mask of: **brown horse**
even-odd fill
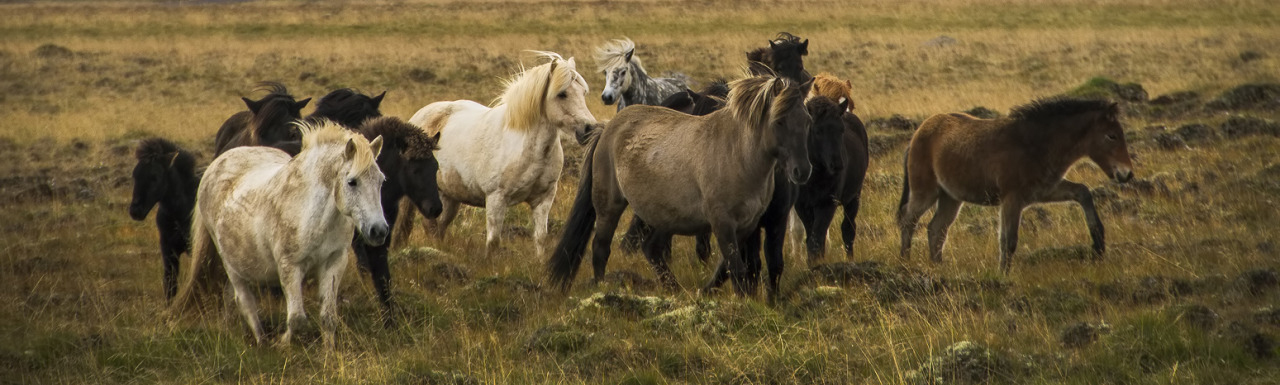
[[[814,76],[814,84],[809,97],[823,96],[827,97],[833,102],[839,104],[845,104],[847,101],[847,111],[851,113],[856,108],[852,96],[852,87],[850,81],[840,79],[829,73],[824,72]]]
[[[901,257],[907,258],[918,218],[936,203],[936,209],[927,230],[932,261],[940,261],[948,230],[964,202],[1000,207],[1000,269],[1007,274],[1017,245],[1017,233],[1022,210],[1030,204],[1067,201],[1074,201],[1080,204],[1084,212],[1095,252],[1100,256],[1104,251],[1104,231],[1087,186],[1062,179],[1064,175],[1079,159],[1088,157],[1113,179],[1123,183],[1134,177],[1117,104],[1107,101],[1057,97],[1039,100],[1013,109],[1007,118],[983,120],[961,113],[935,115],[922,123],[909,143],[904,164],[904,188],[898,211],[898,219],[901,232]]]
[[[679,287],[663,253],[673,234],[689,235],[714,232],[723,256],[722,264],[740,296],[753,292],[755,287],[749,279],[749,266],[741,252],[773,197],[775,168],[794,183],[805,183],[811,174],[806,142],[811,119],[802,103],[812,83],[801,84],[775,76],[755,76],[733,82],[725,108],[704,116],[693,116],[663,107],[636,105],[622,110],[588,145],[579,189],[562,238],[548,262],[551,283],[566,290],[573,281],[588,242],[592,241],[595,281],[602,280],[619,218],[629,205],[652,231],[644,246],[645,255],[668,288]],[[708,287],[720,282],[714,277]]]
[[[301,138],[299,132],[293,123],[301,119],[301,109],[305,107],[311,99],[296,101],[283,84],[276,82],[259,82],[258,89],[269,93],[261,99],[256,101],[246,98],[241,98],[249,110],[236,113],[227,119],[216,133],[215,144],[215,157],[232,148],[244,146],[266,146],[278,148],[294,156],[301,150]]]

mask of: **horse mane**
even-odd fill
[[[354,158],[353,168],[361,171],[375,164],[375,157],[372,151],[370,143],[364,136],[349,130],[340,124],[327,119],[321,119],[313,122],[307,121],[300,121],[295,123],[302,135],[302,146],[298,156],[301,157],[302,153],[322,145],[344,145],[349,140],[355,141],[357,145],[355,147],[357,152]]]
[[[353,127],[359,126],[367,118],[383,116],[374,101],[380,102],[380,97],[371,97],[363,94],[356,89],[348,88],[341,88],[333,91],[319,99],[315,107],[315,111],[308,116],[308,118],[328,118],[346,126]]]
[[[261,130],[269,127],[264,127],[264,123],[274,121],[282,117],[295,119],[299,118],[291,109],[296,100],[282,83],[271,81],[266,81],[257,83],[257,90],[269,93],[258,101],[262,106],[259,110],[254,112],[249,124],[252,129],[249,133],[253,143],[259,143],[262,134]]]
[[[1044,122],[1056,120],[1079,114],[1093,112],[1104,112],[1110,117],[1118,116],[1119,112],[1118,106],[1109,100],[1097,99],[1086,99],[1063,96],[1056,96],[1035,100],[1026,104],[1012,108],[1009,117],[1020,121]]]
[[[752,76],[734,81],[728,85],[730,89],[725,107],[738,120],[746,123],[749,128],[760,130],[782,116],[785,111],[793,106],[798,102],[802,103],[806,95],[802,95],[800,88],[793,86],[790,80],[775,76]]]
[[[135,157],[140,163],[145,162],[160,162],[171,164],[179,170],[185,170],[189,174],[194,170],[195,164],[195,158],[191,153],[181,148],[169,140],[157,137],[144,139],[140,142],[135,150]]]
[[[557,53],[541,51],[530,51],[544,58],[548,58],[549,62],[527,69],[522,69],[521,73],[506,81],[506,89],[494,104],[505,104],[508,108],[504,120],[504,126],[509,129],[520,130],[530,129],[544,118],[546,100],[561,92],[575,82],[581,82],[585,88],[587,83],[567,64],[569,63]]]
[[[850,110],[854,109],[854,104],[852,98],[852,89],[850,84],[846,81],[844,81],[829,73],[824,72],[814,76],[814,84],[810,94],[816,97],[817,95],[825,96],[838,105],[842,98],[848,101]]]
[[[639,70],[644,71],[640,58],[632,54],[629,62],[627,60],[627,54],[634,51],[635,45],[633,41],[628,38],[615,39],[605,43],[603,46],[596,48],[594,56],[598,70],[606,72],[633,62]]]
[[[383,116],[368,120],[356,130],[367,139],[382,136],[384,141],[403,143],[402,150],[405,158],[410,160],[423,159],[433,156],[433,151],[439,149],[438,144],[431,136],[416,126],[406,122],[397,117]]]

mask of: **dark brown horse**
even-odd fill
[[[146,217],[152,208],[158,206],[155,221],[159,232],[160,248],[163,266],[163,286],[167,301],[176,295],[180,255],[189,251],[189,235],[191,227],[191,215],[195,202],[199,176],[195,170],[195,159],[192,154],[169,141],[161,138],[150,138],[139,142],[135,155],[138,162],[132,173],[134,184],[133,196],[129,208],[130,217],[141,222]]]
[[[319,99],[315,105],[315,110],[304,118],[304,120],[314,121],[322,118],[331,120],[350,129],[359,128],[366,120],[382,116],[379,107],[387,92],[372,97],[350,88],[341,88],[333,91]]]
[[[1016,249],[1020,214],[1027,205],[1038,203],[1074,201],[1082,206],[1093,243],[1093,251],[1100,256],[1104,251],[1104,231],[1087,186],[1062,179],[1064,175],[1079,159],[1088,157],[1113,179],[1125,183],[1134,176],[1117,105],[1108,101],[1057,97],[1039,100],[1013,109],[1008,118],[982,119],[959,113],[935,115],[922,123],[909,144],[904,164],[904,186],[898,212],[901,235],[901,257],[907,258],[918,218],[934,204],[937,208],[927,229],[932,261],[940,261],[948,230],[964,202],[1000,207],[1000,269],[1007,275]]]
[[[215,140],[215,157],[229,149],[242,146],[267,146],[279,148],[293,156],[300,151],[300,133],[293,123],[302,118],[301,111],[311,99],[309,98],[299,101],[294,98],[283,84],[276,82],[262,82],[257,85],[259,90],[267,91],[268,95],[257,101],[241,97],[249,110],[236,113],[226,120],[217,132]]]
[[[802,103],[812,83],[799,84],[781,77],[757,76],[733,82],[726,107],[705,116],[693,116],[662,107],[637,105],[622,110],[588,145],[581,183],[562,238],[548,262],[551,283],[566,290],[572,283],[589,240],[592,244],[595,281],[602,279],[611,250],[612,237],[623,212],[629,205],[653,232],[644,245],[645,255],[666,287],[679,287],[660,248],[669,244],[672,234],[688,235],[713,232],[721,248],[724,269],[740,295],[752,293],[756,286],[749,278],[749,266],[742,252],[748,237],[757,235],[758,224],[773,196],[775,169],[797,184],[807,181],[813,168],[809,165],[806,141],[810,119]],[[719,274],[708,283],[708,288],[719,282]]]
[[[748,61],[761,63],[778,75],[800,82],[808,81],[813,78],[804,68],[803,57],[808,55],[808,39],[802,39],[787,32],[780,32],[774,39],[769,41],[769,47],[758,48],[746,53]],[[754,75],[766,75],[765,71],[756,68],[751,70]]]
[[[844,212],[841,228],[844,249],[847,257],[852,258],[852,245],[856,235],[855,219],[859,211],[861,191],[869,163],[868,138],[864,124],[857,116],[848,111],[851,99],[846,96],[839,97],[842,101],[838,103],[825,96],[814,96],[806,103],[815,122],[810,134],[810,148],[811,160],[814,164],[814,174],[809,183],[799,186],[795,207],[795,211],[805,231],[805,243],[810,264],[822,258],[826,249],[826,236],[837,206],[843,206]],[[815,77],[815,91],[818,84],[820,77]]]

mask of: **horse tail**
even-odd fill
[[[599,128],[589,137],[582,168],[579,188],[568,218],[565,224],[565,229],[560,241],[554,249],[547,265],[551,284],[558,287],[563,291],[567,291],[575,278],[595,224],[597,214],[592,201],[592,186],[593,174],[592,169],[594,154],[599,142]]]
[[[221,278],[225,276],[220,255],[202,218],[201,211],[198,206],[192,211],[191,252],[191,263],[184,280],[170,306],[171,314],[180,314],[191,310],[198,302],[195,297],[220,290],[225,283]]]
[[[406,195],[399,200],[398,214],[396,223],[392,224],[393,228],[393,234],[390,240],[392,242],[391,247],[398,249],[406,246],[409,238],[412,233],[416,216],[413,210],[413,204]]]
[[[910,193],[908,173],[908,169],[909,151],[910,147],[908,144],[908,148],[904,150],[903,163],[903,173],[902,192],[896,216],[900,223],[903,216],[905,208],[908,202]]]

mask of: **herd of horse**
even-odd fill
[[[674,290],[680,286],[668,266],[673,235],[697,236],[696,256],[707,261],[713,234],[722,258],[702,289],[711,290],[729,281],[738,295],[755,295],[765,271],[768,300],[776,301],[787,233],[802,227],[809,264],[824,258],[827,233],[838,205],[845,209],[841,229],[846,257],[852,257],[861,192],[869,161],[867,130],[854,111],[851,83],[825,73],[813,76],[803,67],[809,41],[783,32],[765,46],[747,53],[746,74],[731,82],[718,79],[699,91],[689,89],[684,78],[650,78],[629,39],[609,41],[595,52],[596,63],[606,82],[600,101],[619,105],[616,116],[602,124],[586,108],[588,85],[572,58],[535,50],[543,63],[515,75],[491,107],[468,100],[429,103],[407,120],[380,114],[384,93],[372,97],[351,89],[338,89],[319,99],[312,115],[301,116],[310,99],[296,100],[282,83],[260,83],[267,95],[259,100],[242,98],[247,108],[227,119],[215,135],[215,159],[201,171],[194,156],[166,139],[152,138],[138,143],[130,216],[141,221],[155,205],[164,267],[163,288],[173,311],[189,311],[199,295],[222,288],[233,295],[257,342],[265,341],[252,288],[263,285],[282,287],[287,307],[287,329],[278,339],[283,345],[306,318],[301,299],[304,277],[317,277],[322,338],[331,347],[337,321],[335,300],[349,247],[354,250],[361,269],[370,274],[386,322],[393,307],[387,238],[404,238],[417,212],[425,217],[434,235],[443,237],[462,204],[485,208],[487,256],[500,249],[506,209],[521,202],[530,205],[534,248],[547,259],[548,282],[565,291],[571,286],[590,242],[594,283],[603,280],[617,227],[627,207],[634,212],[621,249],[642,251],[663,285]],[[1120,183],[1134,176],[1116,104],[1108,101],[1052,97],[1014,108],[1008,118],[980,119],[962,113],[938,114],[921,123],[905,150],[902,196],[897,212],[902,258],[907,258],[918,218],[932,207],[935,215],[928,225],[929,257],[940,262],[947,231],[963,203],[1000,206],[1000,269],[1009,273],[1022,208],[1039,202],[1076,201],[1084,210],[1095,253],[1104,252],[1104,231],[1087,186],[1062,179],[1073,164],[1086,156]],[[545,249],[549,218],[564,160],[561,137],[573,136],[586,148],[580,181],[561,239],[549,252]],[[189,251],[192,258],[184,281],[179,285],[179,255]]]

